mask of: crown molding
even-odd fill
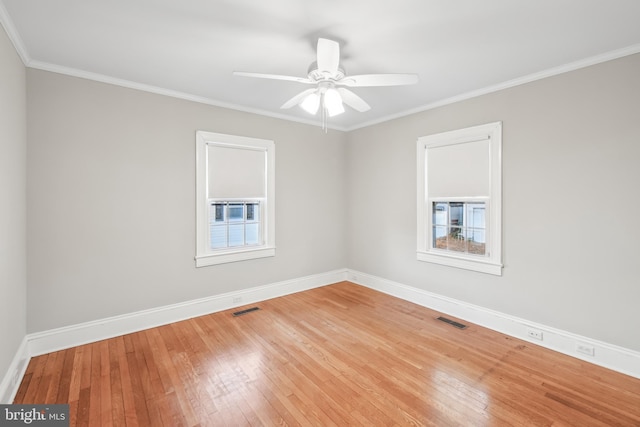
[[[2,1],[0,1],[0,23],[5,30],[8,36],[14,47],[21,59],[24,65],[27,66],[32,61],[21,38],[11,18]]]

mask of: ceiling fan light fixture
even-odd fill
[[[327,111],[329,117],[333,117],[340,114],[344,113],[345,111],[341,95],[339,93],[336,89],[330,88],[325,91],[324,97],[324,107]]]
[[[301,108],[302,108],[310,114],[315,115],[319,109],[320,101],[320,97],[317,93],[313,92],[306,97],[300,104]]]
[[[316,52],[316,60],[309,66],[307,78],[282,75],[235,71],[233,75],[266,79],[290,81],[315,86],[297,94],[285,102],[280,108],[288,109],[298,105],[309,114],[315,115],[320,111],[322,127],[326,133],[327,127],[327,119],[336,116],[345,112],[344,103],[358,112],[367,112],[372,108],[359,96],[349,88],[365,87],[396,86],[414,84],[418,82],[418,74],[375,74],[347,75],[340,63],[340,44],[336,41],[319,37]]]

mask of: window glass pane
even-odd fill
[[[244,219],[244,204],[229,204],[228,209],[228,221],[231,222],[243,221]]]
[[[229,244],[228,242],[229,247],[242,246],[244,245],[244,224],[233,224],[228,226],[229,240]]]
[[[463,229],[460,227],[450,227],[448,236],[447,237],[447,249],[451,251],[466,252],[466,242],[463,235]]]
[[[484,228],[485,226],[485,203],[467,203],[467,215],[469,219],[468,224],[469,227]]]
[[[211,249],[217,249],[227,247],[227,225],[212,225],[210,228],[210,241]]]
[[[447,225],[448,211],[448,203],[434,202],[433,205],[433,225]]]
[[[247,203],[246,206],[246,220],[251,222],[260,220],[260,204],[258,203]]]
[[[469,203],[467,211],[469,219],[469,229],[467,235],[469,243],[468,248],[469,253],[480,255],[485,255],[486,251],[485,246],[486,240],[485,203]]]
[[[211,206],[212,211],[214,212],[209,214],[213,216],[215,222],[223,222],[224,220],[224,204],[220,203],[216,203]]]
[[[259,223],[247,223],[245,230],[246,235],[245,237],[247,245],[256,245],[260,243],[259,238]]]
[[[485,243],[473,241],[474,240],[470,240],[466,243],[468,243],[468,252],[473,254],[480,255],[485,255]]]
[[[464,208],[464,203],[454,202],[449,203],[449,219],[450,225],[455,226],[460,226],[464,225],[464,214],[463,216]]]
[[[447,226],[433,226],[433,247],[440,249],[447,249]]]
[[[247,204],[246,207],[246,220],[248,221],[252,221],[254,217],[255,204]]]

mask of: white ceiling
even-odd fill
[[[640,0],[398,0],[394,1],[348,0],[13,0],[0,0],[0,19],[27,66],[61,72],[182,97],[303,122],[320,123],[299,108],[280,110],[280,105],[307,86],[294,82],[253,79],[231,75],[236,70],[306,77],[308,65],[315,60],[315,45],[319,36],[341,42],[342,63],[348,74],[389,73],[418,73],[420,84],[404,87],[353,88],[373,109],[362,114],[348,108],[346,113],[330,119],[330,128],[349,130],[444,103],[640,51]]]

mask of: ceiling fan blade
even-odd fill
[[[343,88],[337,88],[337,89],[341,96],[344,103],[348,105],[354,109],[359,112],[364,112],[370,110],[371,107],[360,97],[351,91],[347,89]]]
[[[347,76],[337,82],[335,84],[350,87],[361,87],[384,86],[392,86],[409,85],[417,83],[419,79],[417,74],[365,74],[363,75],[355,75]]]
[[[283,109],[287,109],[291,108],[296,105],[297,105],[305,99],[305,97],[317,90],[316,88],[311,88],[313,89],[308,89],[296,95],[283,104],[280,108]]]
[[[239,76],[257,78],[277,80],[292,81],[307,84],[311,84],[315,82],[313,82],[307,78],[298,77],[292,76],[280,75],[270,74],[256,73],[250,72],[234,71],[232,75]]]
[[[318,71],[323,72],[327,72],[333,75],[337,72],[340,58],[340,50],[339,43],[330,39],[319,38],[317,46],[317,61]]]

